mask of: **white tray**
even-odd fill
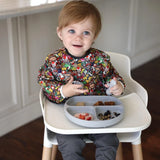
[[[78,125],[85,127],[93,128],[108,127],[118,123],[119,122],[123,119],[124,112],[124,108],[123,105],[119,99],[112,96],[76,96],[67,100],[64,106],[64,108],[65,116],[72,122]],[[99,120],[98,115],[99,113],[103,113],[107,111],[107,110],[111,111],[111,113],[115,112],[120,114],[119,116],[112,118],[114,119],[104,120]],[[74,115],[77,113],[88,113],[92,115],[93,116],[93,120],[84,120],[77,118]],[[114,101],[115,103],[115,105],[110,105],[96,106],[92,106],[98,101],[103,101],[101,102],[110,101]],[[85,106],[76,106],[77,101],[78,102],[84,102],[85,104]]]

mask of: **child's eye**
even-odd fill
[[[90,35],[90,32],[88,31],[84,31],[83,34],[86,35]]]
[[[75,33],[75,30],[71,29],[67,32],[74,34],[72,33]]]

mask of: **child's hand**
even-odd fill
[[[110,93],[111,93],[116,96],[121,95],[123,93],[124,89],[121,83],[121,82],[118,81],[117,78],[114,77],[113,79],[116,81],[116,85],[114,85],[114,86],[110,88]],[[105,86],[107,89],[109,87],[106,83]]]
[[[84,87],[80,84],[72,84],[73,82],[73,78],[71,75],[71,77],[67,84],[63,86],[62,91],[63,95],[67,98],[67,97],[71,97],[75,95],[79,95],[87,92],[89,91],[86,89],[81,89]]]

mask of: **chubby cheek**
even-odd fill
[[[92,40],[85,42],[86,49],[87,47],[88,49],[92,46],[93,42],[93,40]]]
[[[63,44],[65,45],[69,45],[71,42],[71,38],[67,37],[64,37],[62,40]]]

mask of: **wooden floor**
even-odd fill
[[[159,128],[160,120],[160,70],[160,57],[132,71],[132,77],[141,84],[148,90],[149,96],[149,101],[148,108],[151,114],[152,118],[152,122],[151,126],[147,129],[143,131],[142,138],[142,145],[144,160],[160,160],[160,126]],[[15,130],[0,138],[0,160],[40,160],[42,151],[43,141],[43,121],[41,116],[40,118],[20,128]],[[87,144],[86,149],[85,147],[84,153],[86,160],[94,160],[94,153],[95,149],[93,144]],[[124,160],[132,160],[131,144],[123,144]],[[62,160],[61,154],[58,152],[57,156],[57,160]]]

